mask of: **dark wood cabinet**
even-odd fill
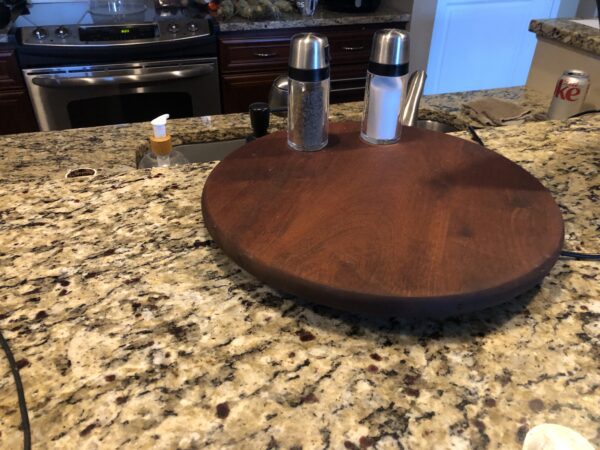
[[[29,97],[20,72],[14,50],[9,48],[0,49],[0,134],[7,134],[24,132],[37,131],[38,128]]]
[[[290,39],[294,34],[302,32],[316,32],[327,36],[330,44],[331,60],[331,103],[338,103],[360,100],[364,97],[364,89],[367,66],[371,47],[372,37],[376,30],[390,27],[404,29],[406,22],[296,29],[249,31],[222,33],[219,38],[219,55],[221,78],[223,113],[246,112],[250,103],[260,101],[266,102],[272,82],[279,76],[287,72]]]
[[[12,89],[24,86],[23,85],[23,81],[16,57],[13,49],[4,49],[0,51],[0,90]]]
[[[4,91],[0,92],[0,134],[6,134],[37,131],[38,128],[27,92],[23,90],[12,90],[10,91]]]
[[[274,72],[242,73],[236,74],[223,74],[221,79],[222,99],[223,109],[225,113],[241,112],[247,112],[248,108],[251,103],[261,101],[266,102],[268,97],[271,85],[275,78],[283,72],[276,71]]]
[[[287,34],[283,35],[270,35],[264,36],[240,32],[230,37],[224,35],[220,37],[219,44],[219,60],[222,73],[242,73],[271,70],[280,70],[286,67],[288,61],[289,49],[289,37]]]

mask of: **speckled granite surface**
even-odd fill
[[[406,22],[410,21],[410,14],[392,6],[386,5],[382,5],[374,13],[342,13],[329,11],[320,5],[313,16],[303,16],[297,12],[285,14],[278,20],[252,21],[238,17],[226,20],[219,20],[219,24],[221,32],[257,30],[266,29],[276,29],[344,25],[353,25],[394,22]]]
[[[558,42],[562,44],[600,56],[600,31],[588,26],[576,23],[566,19],[549,19],[547,20],[532,20],[529,27],[530,31],[534,32],[537,36]]]
[[[150,124],[138,123],[129,125],[92,128],[54,132],[0,136],[0,184],[63,177],[69,169],[80,167],[90,167],[109,172],[129,171],[135,168],[136,154],[143,154],[148,148],[148,137],[151,133]],[[521,88],[510,88],[462,93],[427,96],[421,100],[420,118],[449,122],[462,129],[465,123],[473,123],[461,110],[461,104],[480,97],[491,96],[515,101],[533,111],[527,120],[538,120],[544,116],[547,105],[534,93]],[[252,132],[247,114],[231,114],[202,118],[177,119],[169,122],[169,129],[174,138],[174,144],[215,141],[244,138]],[[332,120],[361,120],[363,102],[331,105],[330,115]],[[271,130],[283,129],[286,125],[285,119],[272,115],[271,120]]]
[[[13,346],[25,386],[36,448],[239,448],[518,449],[527,429],[544,421],[569,425],[600,446],[600,372],[600,269],[597,263],[560,260],[539,288],[500,307],[445,322],[365,319],[317,307],[273,291],[239,269],[215,247],[203,226],[199,200],[204,181],[215,163],[149,171],[132,170],[132,154],[143,144],[146,130],[143,125],[3,138],[0,195],[0,327]],[[567,247],[580,250],[599,251],[597,203],[600,187],[598,170],[600,115],[563,122],[538,122],[480,131],[486,145],[524,166],[552,191],[566,217]],[[4,357],[0,360],[0,448],[18,448],[21,444],[15,389]],[[174,121],[173,129],[180,139],[231,136],[245,129],[240,116],[222,118],[219,126],[196,120]],[[51,164],[94,162],[103,169],[89,181],[65,181]],[[27,147],[35,150],[19,176],[10,179],[11,163],[20,163]],[[64,150],[87,150],[84,155],[61,161]],[[125,140],[119,151],[110,152],[117,139]]]

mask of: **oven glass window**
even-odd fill
[[[70,101],[67,108],[72,127],[74,128],[149,121],[160,115],[168,113],[173,118],[181,118],[193,116],[192,100],[190,94],[185,92],[175,93],[170,92],[166,93],[154,93],[132,94],[107,96]]]

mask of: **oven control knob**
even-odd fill
[[[65,38],[69,36],[69,30],[65,27],[63,26],[59,26],[55,31],[56,36],[60,38]]]
[[[43,28],[36,28],[32,33],[34,37],[38,40],[42,40],[46,38],[48,35],[47,31]]]
[[[174,34],[178,32],[179,30],[179,25],[175,23],[169,23],[167,27],[169,32]]]
[[[187,26],[188,31],[193,32],[199,31],[198,30],[199,28],[198,23],[194,22],[190,22]]]

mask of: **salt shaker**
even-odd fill
[[[362,140],[372,144],[391,144],[400,140],[402,127],[400,116],[408,78],[409,42],[408,33],[395,29],[385,29],[376,32],[374,36],[371,55],[368,68],[365,96],[365,100],[361,132]]]
[[[289,63],[288,137],[288,145],[295,150],[304,151],[316,151],[325,147],[328,142],[328,119],[330,84],[329,47],[327,38],[313,33],[303,33],[292,36]]]

